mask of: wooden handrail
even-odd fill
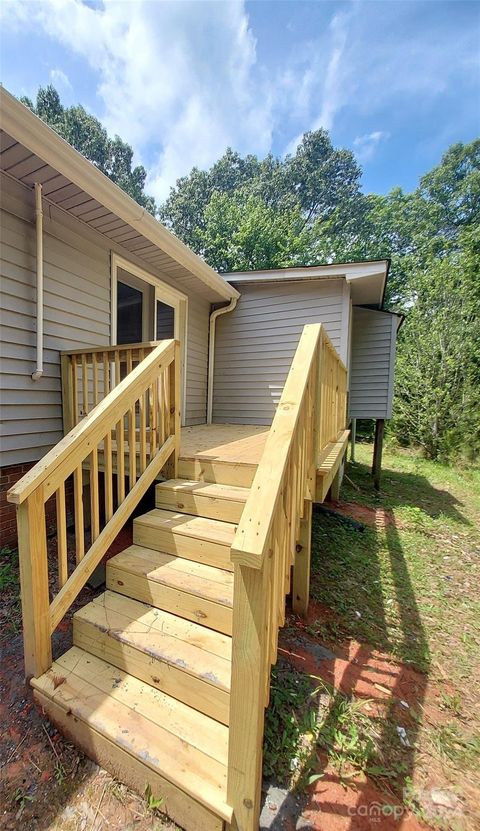
[[[180,439],[180,357],[178,340],[161,341],[134,369],[128,365],[128,374],[53,449],[10,489],[6,497],[17,506],[26,674],[38,676],[51,666],[51,635],[71,604],[146,491],[162,470],[170,478],[177,476]],[[57,521],[58,593],[50,602],[46,531],[45,504],[55,493]],[[66,487],[72,480],[75,523],[75,543],[76,565],[69,575],[67,551]],[[104,507],[100,503],[99,474],[104,478]],[[90,533],[86,534],[85,516],[90,511]]]
[[[264,709],[268,701],[271,664],[276,662],[278,630],[285,620],[285,595],[289,592],[291,567],[295,562],[296,553],[306,549],[300,569],[308,586],[311,515],[311,504],[315,497],[316,461],[321,450],[346,424],[346,370],[321,325],[313,324],[304,327],[244,510],[233,541],[230,557],[234,563],[234,587],[229,749],[227,800],[233,811],[236,827],[241,831],[257,830],[260,805]]]
[[[10,502],[21,504],[40,483],[45,485],[47,499],[56,489],[58,480],[67,478],[78,466],[79,461],[83,458],[85,446],[91,448],[105,435],[108,425],[118,408],[119,404],[127,409],[137,400],[140,393],[148,384],[152,380],[173,361],[175,341],[171,340],[163,342],[152,352],[82,420],[12,487],[8,492],[7,497]]]
[[[159,345],[160,341],[147,341],[143,342],[113,345],[104,345],[92,347],[87,346],[74,350],[64,350],[60,352],[61,356],[85,355],[100,354],[107,352],[113,354],[120,352],[132,351],[152,349]]]

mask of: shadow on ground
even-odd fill
[[[318,760],[316,769],[322,776],[306,790],[306,796],[287,794],[272,780],[266,783],[261,829],[317,829],[323,831],[363,831],[367,829],[417,829],[426,826],[405,807],[409,800],[408,787],[415,769],[415,747],[421,721],[428,706],[427,698],[431,660],[429,646],[412,579],[412,572],[392,509],[403,507],[412,513],[414,520],[442,515],[463,525],[470,524],[461,512],[462,504],[449,492],[434,488],[424,475],[384,471],[385,492],[379,495],[374,491],[368,466],[356,464],[347,468],[350,486],[346,488],[350,502],[327,505],[314,513],[312,544],[312,601],[307,622],[291,617],[281,634],[279,654],[298,670],[310,676],[312,692],[320,679],[331,691],[327,713],[323,712],[317,744]],[[361,774],[350,778],[348,770],[342,771],[341,754],[349,759],[358,737],[353,734],[360,728],[342,723],[343,711],[338,699],[360,699],[372,725],[375,749]],[[460,806],[454,801],[439,809],[448,828]],[[361,504],[356,501],[356,494],[361,493]],[[368,747],[362,750],[368,758]]]

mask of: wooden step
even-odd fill
[[[229,635],[232,631],[233,576],[231,572],[219,569],[172,555],[136,545],[132,545],[108,561],[106,571],[106,584],[108,589],[138,600]]]
[[[248,488],[198,481],[188,481],[180,479],[173,479],[161,483],[156,486],[156,507],[176,511],[183,511],[189,514],[236,523],[240,520],[249,492]]]
[[[197,455],[193,457],[188,457],[182,454],[179,459],[178,468],[178,475],[181,479],[207,482],[247,488],[251,487],[257,468],[257,464],[217,459]]]
[[[50,670],[32,682],[35,697],[53,723],[89,756],[126,784],[143,794],[148,784],[154,797],[163,799],[161,809],[188,831],[221,831],[224,822],[231,822],[231,811],[226,804],[228,728],[114,666],[75,646],[53,664]]]
[[[233,566],[230,560],[230,550],[236,529],[236,524],[159,509],[154,509],[133,521],[133,542],[139,545],[205,564],[232,571]]]
[[[75,645],[113,664],[128,673],[223,723],[228,724],[231,663],[231,638],[193,622],[108,590],[74,614],[73,622],[73,641]]]

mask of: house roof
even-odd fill
[[[231,283],[240,287],[244,284],[249,283],[282,282],[297,282],[307,280],[328,280],[342,278],[350,285],[352,302],[356,305],[372,305],[382,307],[390,261],[386,259],[361,262],[336,263],[311,266],[224,273],[223,277]]]
[[[240,296],[239,292],[106,176],[25,106],[0,86],[1,129],[0,134],[0,169],[31,189],[36,182],[42,182],[43,197],[60,209],[69,213],[129,252],[141,261],[146,269],[150,266],[170,276],[182,287],[192,283],[214,302]]]

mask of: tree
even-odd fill
[[[462,455],[473,461],[480,451],[480,332],[478,324],[480,317],[480,292],[478,276],[480,261],[480,234],[477,228],[475,233],[469,231],[463,242],[466,247],[454,256],[432,262],[427,271],[417,277],[417,299],[407,318],[402,334],[397,362],[395,403],[393,429],[400,442],[422,446],[427,456],[433,459],[450,460]]]
[[[480,141],[475,141],[467,145],[455,145],[447,151],[439,165],[423,177],[415,194],[417,202],[416,224],[412,232],[413,255],[404,296],[408,300],[407,319],[399,344],[393,431],[401,441],[421,444],[430,458],[453,459],[461,454],[473,459],[480,451],[480,229]]]
[[[213,248],[212,241],[214,235],[213,218],[218,215],[218,195],[236,196],[230,204],[230,220],[237,214],[239,224],[235,227],[240,239],[249,220],[235,209],[235,200],[243,203],[244,209],[255,208],[255,216],[260,209],[264,217],[268,214],[271,231],[275,236],[274,221],[276,216],[279,229],[285,228],[285,222],[293,222],[288,245],[283,248],[281,258],[284,265],[295,265],[299,260],[306,264],[333,259],[338,251],[348,250],[347,240],[357,236],[366,202],[360,191],[361,172],[351,151],[335,149],[327,132],[322,129],[304,135],[294,155],[281,159],[269,155],[262,161],[251,155],[244,157],[230,149],[208,171],[192,170],[189,175],[178,180],[160,211],[161,218],[176,235],[214,266],[224,256]],[[262,234],[246,257],[252,268],[261,268],[261,263],[272,262],[272,244],[267,234]],[[305,245],[302,255],[298,243],[290,244],[299,233]],[[291,259],[286,255],[290,249]]]
[[[98,119],[88,113],[81,105],[65,108],[61,103],[60,96],[52,85],[45,88],[39,87],[35,104],[28,98],[21,98],[22,102],[88,159],[103,173],[117,184],[151,214],[155,215],[157,210],[154,198],[146,194],[144,190],[147,173],[143,165],[132,167],[133,159],[133,149],[116,135],[112,140]]]
[[[261,196],[251,194],[246,188],[232,193],[213,192],[204,214],[204,227],[199,237],[205,257],[213,267],[220,271],[264,269],[294,265],[304,261],[309,244],[310,233],[298,208],[294,208],[280,212],[267,204]]]

